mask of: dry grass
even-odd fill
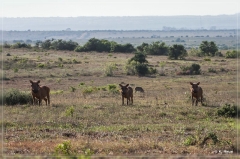
[[[2,122],[4,129],[4,155],[10,156],[21,155],[54,155],[56,146],[65,141],[70,141],[72,155],[84,154],[85,150],[89,149],[93,152],[93,156],[122,156],[126,157],[135,156],[143,156],[152,157],[169,155],[173,157],[181,156],[198,158],[202,155],[223,157],[227,155],[211,154],[217,150],[237,151],[237,137],[238,119],[220,117],[216,115],[217,109],[226,103],[237,105],[237,59],[213,58],[209,62],[201,58],[190,58],[185,61],[169,61],[166,57],[158,56],[149,56],[148,60],[150,64],[156,67],[158,71],[162,70],[159,64],[162,60],[166,62],[164,68],[165,76],[156,75],[147,77],[128,76],[124,75],[124,66],[127,60],[134,55],[128,54],[114,54],[110,56],[106,53],[83,53],[52,51],[40,52],[21,50],[3,50],[3,59],[10,61],[16,56],[27,59],[36,63],[43,63],[49,67],[43,68],[30,68],[20,69],[15,73],[13,68],[3,71],[9,80],[3,80],[3,91],[14,88],[27,92],[30,88],[29,79],[36,80],[40,79],[42,85],[49,85],[51,89],[51,106],[32,106],[28,105],[8,106],[3,106],[3,118]],[[134,93],[134,102],[132,106],[121,106],[121,96],[117,93],[102,89],[98,90],[93,88],[107,88],[108,84],[118,84],[123,82],[128,83],[133,87],[142,86],[146,94]],[[196,82],[200,81],[205,100],[203,106],[191,106],[189,81]],[[175,75],[182,65],[188,65],[193,63],[200,63],[203,74],[194,76],[181,76]],[[112,77],[104,77],[104,71],[105,63],[116,63],[117,69]],[[211,139],[202,145],[203,139],[210,133],[214,133],[219,141],[215,145]],[[195,143],[191,145],[186,144],[191,135],[196,139]],[[89,94],[83,93],[87,86],[95,90]],[[218,73],[207,72],[209,67],[214,68]],[[72,116],[66,112],[72,108]],[[11,56],[5,56],[6,52],[10,52]],[[79,63],[72,63],[74,58]],[[76,89],[73,93],[71,87]],[[63,61],[58,61],[60,56]],[[63,63],[63,67],[58,66]]]

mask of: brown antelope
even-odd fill
[[[192,87],[190,88],[192,96],[192,107],[194,104],[194,99],[195,97],[196,101],[195,105],[197,106],[198,105],[198,101],[200,100],[201,97],[201,104],[203,104],[203,92],[202,88],[198,86],[200,83],[201,82],[195,83],[190,82],[190,83]]]
[[[138,92],[144,93],[144,91],[142,87],[135,87],[135,93]]]
[[[33,102],[34,105],[37,97],[39,103],[38,103],[39,105],[39,107],[42,101],[43,98],[46,103],[47,106],[47,102],[48,100],[48,105],[50,105],[50,98],[49,94],[50,92],[50,88],[46,86],[39,86],[40,80],[32,82],[34,81],[30,80],[31,85],[32,83],[31,88],[32,88],[31,90]]]
[[[120,93],[121,91],[122,99],[122,105],[124,105],[124,98],[127,98],[127,104],[128,106],[128,102],[130,105],[129,101],[130,103],[130,99],[131,99],[131,103],[132,105],[133,103],[133,90],[129,85],[128,83],[126,86],[124,86],[120,84],[119,85],[121,88]]]

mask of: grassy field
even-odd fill
[[[217,111],[226,104],[237,105],[238,86],[237,69],[238,63],[237,59],[227,59],[223,57],[188,57],[184,60],[168,60],[166,56],[148,56],[149,64],[155,67],[159,73],[154,75],[142,77],[126,75],[124,67],[127,61],[134,54],[84,53],[79,53],[67,51],[36,51],[20,49],[2,49],[2,75],[3,93],[13,89],[17,89],[24,92],[30,93],[30,80],[41,80],[41,85],[48,85],[51,89],[51,105],[34,106],[30,104],[9,106],[2,106],[3,144],[3,153],[5,157],[38,156],[58,156],[63,154],[77,156],[82,155],[86,156],[115,158],[119,155],[123,158],[146,157],[159,158],[157,157],[172,158],[184,157],[188,158],[219,157],[235,157],[238,151],[238,141],[239,119],[222,117],[217,115]],[[145,90],[144,94],[134,92],[133,105],[122,105],[121,96],[118,91],[120,83],[130,84],[134,88],[139,85]],[[199,86],[203,87],[204,105],[191,106],[190,82],[201,82]],[[181,71],[180,67],[190,65],[195,62],[201,66],[202,75],[177,75],[177,72]],[[111,77],[105,75],[106,70],[110,64],[114,64],[116,68]],[[111,86],[116,86],[116,89],[111,89]]]

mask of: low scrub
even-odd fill
[[[113,71],[117,69],[116,64],[117,63],[110,63],[106,65],[104,69],[104,75],[106,76],[110,76],[110,77],[114,75]]]
[[[238,109],[236,105],[225,104],[224,106],[217,110],[217,114],[218,116],[231,117],[237,117],[238,115]]]
[[[237,58],[239,56],[240,52],[235,50],[231,51],[227,51],[226,53],[226,56],[224,57],[229,58]]]
[[[7,92],[3,94],[3,98],[0,100],[2,100],[1,103],[3,103],[5,105],[16,105],[20,104],[20,105],[24,104],[28,104],[30,103],[32,98],[30,94],[31,93],[24,92],[20,92],[20,91],[16,89],[12,89]]]
[[[198,64],[193,63],[191,66],[182,66],[180,67],[182,71],[177,73],[177,75],[197,75],[201,74],[201,69],[200,71],[201,66]]]

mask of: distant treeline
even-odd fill
[[[60,39],[57,40],[53,39],[48,39],[44,41],[37,41],[33,47],[35,48],[41,48],[47,50],[51,50],[49,49],[56,50],[66,50],[80,52],[92,52],[90,51],[102,52],[117,53],[115,52],[128,53],[132,53],[138,51],[146,52],[147,54],[156,55],[167,55],[168,53],[168,46],[163,42],[159,42],[159,41],[151,43],[152,44],[143,43],[135,48],[132,44],[128,43],[124,44],[120,44],[114,41],[110,41],[103,39],[91,38],[83,45],[79,45],[78,43],[71,40],[67,41]],[[32,46],[29,44],[22,42],[15,42],[17,43],[11,45],[7,43],[4,43],[4,48],[32,48]]]
[[[79,45],[78,43],[71,40],[67,41],[61,39],[55,40],[57,39],[48,39],[44,41],[37,41],[33,47],[30,44],[18,42],[11,45],[5,42],[3,48],[41,48],[45,50],[65,50],[79,52],[89,52],[93,51],[97,52],[120,53],[128,53],[141,52],[147,55],[165,55],[169,56],[174,59],[183,58],[187,56],[185,47],[182,45],[175,44],[171,46],[167,46],[164,42],[157,41],[150,44],[146,43],[142,43],[142,44],[136,47],[129,43],[123,44],[119,44],[114,41],[110,41],[103,39],[91,38],[83,45]],[[191,55],[200,56],[222,56],[221,52],[218,52],[218,48],[214,42],[202,41],[198,49],[191,49],[190,52]],[[229,57],[233,58],[237,57],[236,52],[230,53],[229,51]],[[182,58],[181,55],[185,55]]]

